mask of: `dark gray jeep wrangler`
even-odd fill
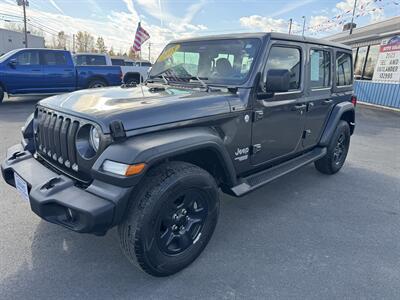
[[[32,210],[42,218],[77,232],[102,235],[117,224],[122,249],[129,260],[150,274],[160,276],[170,275],[189,265],[204,249],[211,237],[217,222],[219,209],[219,189],[233,196],[241,196],[277,178],[311,162],[324,174],[333,174],[340,170],[345,161],[355,124],[354,108],[356,100],[352,90],[352,49],[342,45],[319,40],[274,33],[258,33],[206,37],[175,41],[166,46],[153,67],[145,85],[79,91],[42,100],[24,126],[22,143],[9,149],[1,168],[4,179],[18,190],[30,203]]]

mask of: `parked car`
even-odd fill
[[[122,78],[123,83],[128,84],[137,84],[143,82],[147,79],[148,72],[151,66],[150,62],[143,60],[133,60],[123,56],[110,56],[106,54],[94,53],[96,54],[88,53],[78,53],[74,55],[75,62],[79,65],[91,63],[95,63],[101,65],[116,66],[120,66],[122,73]]]
[[[24,127],[22,143],[10,148],[1,167],[5,181],[16,188],[39,217],[74,231],[103,235],[112,227],[117,226],[121,247],[128,260],[153,276],[165,276],[178,272],[195,260],[207,245],[217,223],[219,211],[219,191],[239,197],[307,164],[314,163],[319,172],[331,175],[339,171],[344,164],[355,127],[355,98],[352,87],[353,76],[351,48],[343,45],[321,40],[276,33],[255,33],[205,37],[174,41],[167,45],[154,65],[145,86],[87,90],[51,97],[41,101]],[[236,222],[253,222],[242,218]]]
[[[90,66],[74,66],[70,51],[43,49],[18,49],[10,52],[0,57],[0,103],[2,102],[5,92],[10,96],[33,94],[37,95],[48,94],[55,94],[74,91],[81,89],[121,85],[121,77],[122,75],[120,67]]]

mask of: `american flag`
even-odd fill
[[[150,36],[148,32],[142,27],[141,28],[141,23],[139,22],[135,37],[135,39],[132,48],[135,52],[139,52],[141,49],[142,44],[150,38]]]

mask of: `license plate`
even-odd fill
[[[28,186],[25,180],[20,177],[17,173],[14,173],[15,186],[17,190],[24,200],[28,201],[29,203],[29,199]]]

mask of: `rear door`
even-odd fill
[[[8,60],[8,62],[11,60],[16,60],[16,65],[11,65],[7,63],[5,66],[4,75],[4,84],[6,85],[8,92],[12,94],[25,93],[34,93],[40,91],[44,86],[43,75],[42,68],[39,62],[39,54],[37,50],[22,50],[17,53]]]
[[[41,63],[43,67],[44,81],[48,83],[46,87],[46,92],[51,93],[55,93],[73,91],[75,88],[75,68],[69,54],[65,51],[55,51],[49,50],[47,51],[40,51],[40,57]]]
[[[305,121],[303,145],[305,149],[313,147],[318,143],[326,121],[334,104],[332,96],[333,53],[332,49],[328,47],[314,45],[310,45],[307,50],[308,60],[306,68],[307,85],[306,88],[306,96],[307,111],[305,114]]]
[[[255,104],[254,108],[254,112],[252,136],[252,165],[258,165],[291,156],[301,150],[302,144],[301,142],[304,125],[304,120],[303,116],[306,110],[306,106],[304,102],[304,72],[303,68],[304,62],[304,53],[305,49],[302,44],[291,42],[275,41],[270,48],[264,72],[262,82],[266,82],[266,75],[269,69],[286,69],[290,71],[290,91],[279,93],[275,93],[273,97],[264,99],[258,99]]]

